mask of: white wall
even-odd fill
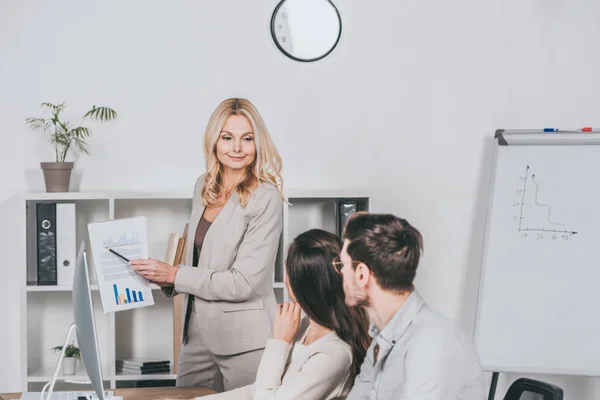
[[[66,100],[75,117],[93,104],[113,106],[120,114],[119,122],[93,126],[92,154],[77,160],[79,190],[134,189],[160,190],[189,188],[202,169],[201,140],[206,120],[218,102],[229,96],[248,96],[262,112],[285,161],[286,185],[296,187],[374,187],[373,211],[389,211],[407,218],[424,233],[426,255],[416,282],[430,306],[455,319],[471,334],[474,314],[483,227],[483,195],[489,175],[489,142],[496,128],[577,127],[600,124],[598,109],[600,30],[595,17],[600,11],[600,3],[589,0],[554,1],[550,0],[368,1],[336,0],[343,20],[343,37],[336,51],[316,64],[295,63],[278,52],[271,40],[268,25],[276,1],[198,1],[58,2],[0,0],[0,132],[3,150],[0,165],[0,219],[5,227],[0,232],[0,253],[5,257],[0,282],[0,392],[18,390],[19,330],[19,310],[11,299],[18,298],[20,259],[15,250],[17,196],[25,191],[44,190],[38,161],[51,160],[52,152],[39,136],[24,127],[23,118],[40,114],[39,102]],[[542,376],[563,386],[569,399],[580,400],[600,397],[600,382],[596,379]],[[515,377],[502,377],[497,393],[504,393],[506,381]]]

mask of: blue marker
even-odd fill
[[[558,132],[559,130],[560,129],[550,128],[544,128],[544,130],[542,131],[547,132]]]

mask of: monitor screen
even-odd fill
[[[84,363],[88,376],[97,395],[100,400],[105,400],[104,391],[101,362],[99,353],[93,306],[85,246],[85,242],[82,241],[77,258],[74,276],[73,291],[73,308],[78,342],[82,359]]]

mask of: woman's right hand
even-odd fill
[[[299,328],[301,307],[297,303],[291,302],[287,303],[279,304],[277,308],[273,331],[275,339],[279,339],[291,344],[297,335]]]

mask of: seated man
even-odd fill
[[[482,400],[486,397],[480,361],[475,348],[460,328],[452,321],[431,310],[413,287],[413,282],[423,246],[421,234],[405,220],[389,214],[373,214],[361,212],[353,215],[347,223],[344,234],[344,245],[339,259],[334,262],[343,276],[345,299],[347,306],[363,306],[371,317],[370,335],[374,338],[347,400],[369,399],[424,400]]]

